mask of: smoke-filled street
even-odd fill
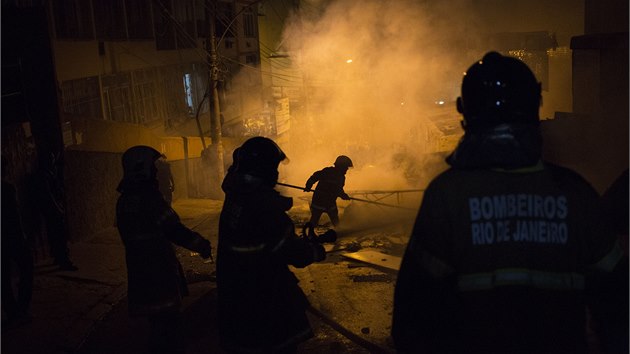
[[[341,229],[338,240],[325,246],[328,251],[326,260],[303,269],[291,268],[300,280],[300,286],[306,294],[312,307],[308,314],[316,336],[299,347],[299,353],[346,353],[393,352],[390,338],[393,293],[396,277],[395,264],[389,264],[382,258],[377,260],[382,265],[374,265],[344,257],[358,251],[373,251],[400,258],[409,235],[409,224],[415,212],[409,210],[390,207],[371,207],[369,203],[351,201],[342,206],[341,221],[354,228],[345,232]],[[178,256],[186,272],[191,293],[185,300],[183,321],[186,329],[186,344],[190,353],[221,352],[217,345],[215,264],[204,260],[188,251],[178,247]],[[82,346],[80,353],[143,352],[148,330],[142,320],[129,320],[125,298],[114,307],[112,312],[100,321]],[[221,203],[217,201],[192,201],[195,208],[187,207],[185,203],[177,204],[177,209],[189,225],[216,244],[216,231]],[[295,233],[302,233],[301,227],[309,216],[307,199],[294,199],[295,205],[289,212],[297,227]],[[315,231],[321,234],[329,228],[321,227]]]
[[[628,0],[7,0],[2,2],[2,352],[10,354],[209,353],[261,353],[570,352],[594,354],[628,351],[628,245],[629,79]]]

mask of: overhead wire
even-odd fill
[[[264,74],[268,74],[274,76],[279,76],[279,78],[287,77],[289,78],[293,78],[301,80],[303,78],[302,77],[285,74],[276,73],[272,73],[267,71],[264,71],[260,69],[240,62],[228,57],[219,55],[225,59],[241,66],[245,68],[258,71]]]
[[[256,71],[263,75],[301,84],[303,77],[294,75],[262,70],[262,69],[249,65],[220,54],[217,49],[217,56],[244,68],[250,70]],[[184,36],[185,36],[194,43],[197,41],[187,32],[185,28],[170,12],[159,0],[158,3],[173,22],[180,30]],[[213,14],[222,24],[226,26],[226,30],[217,42],[217,46],[220,46],[221,41],[229,31],[230,26],[236,21],[238,17],[243,11],[259,1],[256,1],[241,9],[230,22],[226,24],[224,19],[217,18],[217,14],[213,12]],[[208,54],[206,50],[202,50],[195,46],[194,49],[202,58],[202,60],[206,65],[210,66],[213,64],[208,61]],[[287,69],[292,69],[292,66],[276,61],[275,60],[274,65],[278,65],[282,68]],[[200,106],[208,95],[209,85],[204,93]],[[204,2],[204,8],[209,9],[207,5]],[[270,52],[268,56],[272,56]]]
[[[273,5],[273,1],[270,1],[266,4],[268,4],[270,8],[271,6],[272,11],[275,13],[278,18],[283,18],[278,12]]]
[[[192,49],[197,53],[198,53],[206,65],[212,64],[208,60],[208,54],[206,51],[199,48],[196,46],[197,39],[192,37],[187,31],[186,29],[163,4],[162,1],[158,0],[157,2],[162,9],[163,13],[165,13],[170,19],[173,24],[179,28],[182,35],[195,44]],[[202,54],[199,54],[201,50]],[[190,49],[189,47],[185,49]]]
[[[198,38],[189,33],[188,29],[180,22],[162,2],[158,0],[157,4],[161,7],[162,13],[166,15],[168,20],[176,27],[176,33],[182,36],[190,42],[194,46],[184,49],[192,49],[201,59],[204,64],[210,66],[212,65],[208,58],[208,51],[198,47],[197,42]],[[289,81],[292,79],[302,80],[302,77],[284,74],[265,71],[260,69],[240,62],[228,57],[219,54],[218,56],[237,64],[242,67],[250,70],[254,70],[268,76]],[[230,32],[230,27],[237,19],[239,14],[259,1],[250,4],[239,11],[230,22],[226,24],[226,20],[216,16],[220,14],[213,13],[216,19],[227,27],[220,40],[224,38],[226,33]],[[259,47],[259,51],[271,58],[272,54],[271,48],[262,43],[258,40],[259,44],[261,44],[268,50]],[[198,113],[204,101],[208,94],[208,88],[207,86],[202,99],[199,103]],[[148,63],[145,59],[136,55],[121,45],[125,51],[146,63]],[[204,8],[209,9],[207,5],[204,2]],[[287,69],[291,66],[285,66]]]
[[[219,51],[221,41],[225,38],[225,34],[229,32],[229,28],[235,23],[239,16],[242,12],[256,3],[261,1],[257,1],[250,4],[239,11],[234,17],[228,24],[223,18],[217,18],[217,13],[214,18],[218,20],[225,26],[226,30],[221,38],[217,42],[217,53],[219,57],[224,58],[229,58],[233,62],[238,64],[242,66],[246,66],[250,69],[257,70],[262,74],[284,79],[284,78],[279,76],[288,76],[285,74],[276,73],[262,70],[236,61],[226,56],[221,55]],[[266,55],[267,57],[271,57],[273,53],[272,49],[258,39],[258,44],[266,47],[262,49],[259,45],[259,51]],[[291,69],[294,68],[290,65],[285,64],[276,62],[276,64],[285,69]],[[212,10],[207,6],[204,2],[204,8]],[[297,79],[301,79],[302,77],[290,76]]]
[[[265,71],[242,63],[233,59],[219,54],[218,56],[227,59],[232,62],[236,63],[251,70],[256,70],[263,74],[282,79],[286,79],[288,77],[297,79],[301,79],[301,77]],[[196,43],[196,39],[193,38],[175,16],[163,5],[161,1],[157,1],[163,11],[180,30],[181,33],[189,39],[192,43]],[[209,66],[213,64],[208,59],[208,52],[195,46],[194,49],[202,59],[203,63]],[[233,24],[243,10],[254,4],[254,2],[248,6],[243,8],[234,18],[230,23],[226,25],[224,20],[219,20],[226,26],[226,32],[228,32],[229,27]],[[204,7],[208,8],[205,3]]]

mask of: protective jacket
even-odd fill
[[[452,167],[435,178],[427,188],[399,272],[395,292],[392,333],[397,349],[403,352],[473,352],[496,353],[529,352],[563,352],[578,353],[586,351],[585,326],[585,275],[594,270],[611,271],[623,254],[608,226],[602,221],[597,193],[585,180],[571,170],[542,162],[533,166],[508,169],[497,167],[497,161],[482,161],[484,156],[476,155],[473,162],[449,159]],[[508,157],[520,152],[516,141],[511,151],[506,152],[504,162],[513,167],[514,160]]]
[[[585,325],[586,301],[584,289],[591,272],[612,270],[619,262],[623,254],[609,227],[603,220],[597,192],[578,174],[568,169],[543,162],[532,163],[539,155],[540,138],[535,128],[516,128],[506,125],[481,132],[467,132],[457,149],[447,160],[451,167],[436,177],[427,188],[399,272],[395,291],[392,336],[398,350],[411,352],[554,353],[582,353],[586,351]]]
[[[156,183],[124,183],[118,188],[121,193],[116,206],[117,226],[126,251],[129,312],[130,316],[146,316],[179,310],[182,298],[188,291],[182,268],[174,250],[173,243],[204,255],[210,253],[210,242],[181,223],[179,217],[163,198]]]
[[[326,210],[333,207],[336,207],[336,201],[337,197],[348,198],[350,197],[345,193],[343,188],[345,184],[345,171],[341,169],[333,167],[326,167],[323,169],[315,172],[306,182],[306,189],[311,189],[313,184],[317,183],[312,199],[311,206],[322,210]]]
[[[322,245],[310,243],[296,236],[293,222],[285,212],[292,207],[292,200],[279,195],[271,185],[254,176],[230,172],[224,181],[223,186],[226,196],[219,223],[219,240],[217,258],[217,282],[220,338],[222,347],[230,352],[274,352],[290,347],[311,337],[312,332],[304,310],[308,305],[307,299],[298,285],[298,280],[287,266],[304,267],[325,257]]]

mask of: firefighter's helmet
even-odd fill
[[[489,52],[479,61],[471,66],[464,75],[461,90],[461,96],[457,101],[457,109],[464,116],[463,124],[464,128],[493,127],[505,123],[539,124],[539,109],[541,101],[541,87],[533,73],[524,62],[518,59],[502,55],[496,52]]]
[[[334,166],[341,168],[348,168],[353,167],[353,165],[352,161],[349,157],[344,155],[341,155],[337,157],[334,163]]]
[[[272,140],[268,138],[259,136],[248,139],[241,147],[237,149],[237,154],[238,164],[253,165],[251,164],[258,165],[263,164],[272,166],[276,169],[280,162],[286,159],[286,155],[278,145]]]
[[[157,169],[156,168],[155,163],[161,156],[160,152],[151,147],[142,145],[138,145],[132,147],[125,151],[122,157],[122,162],[124,179],[129,181],[136,182],[148,181],[155,178]]]
[[[249,139],[238,148],[236,153],[235,172],[248,174],[262,178],[266,181],[276,183],[278,175],[277,170],[280,162],[287,160],[287,156],[277,144],[269,138],[257,136]]]

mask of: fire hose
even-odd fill
[[[326,314],[314,307],[309,305],[306,310],[318,318],[324,323],[340,334],[361,347],[367,349],[370,353],[383,354],[391,353],[392,351],[382,347],[352,332]],[[332,229],[327,231],[320,235],[315,234],[314,228],[310,223],[306,223],[303,227],[301,236],[311,242],[326,243],[334,243],[337,239],[337,233]],[[208,220],[210,216],[206,216],[203,220],[191,227],[192,231]],[[277,183],[277,184],[312,192],[312,190],[307,190],[301,187]],[[203,263],[214,263],[212,256]],[[356,200],[377,203],[368,200],[354,199]],[[327,253],[343,250],[343,249],[328,251]],[[384,205],[393,207],[397,206],[384,204]]]
[[[368,203],[383,206],[396,208],[409,210],[413,210],[415,211],[417,209],[396,205],[388,204],[370,200],[357,198],[353,197],[350,197],[350,201],[351,200]],[[287,187],[301,190],[307,192],[314,192],[314,190],[294,185],[277,182],[276,184],[278,185]]]

